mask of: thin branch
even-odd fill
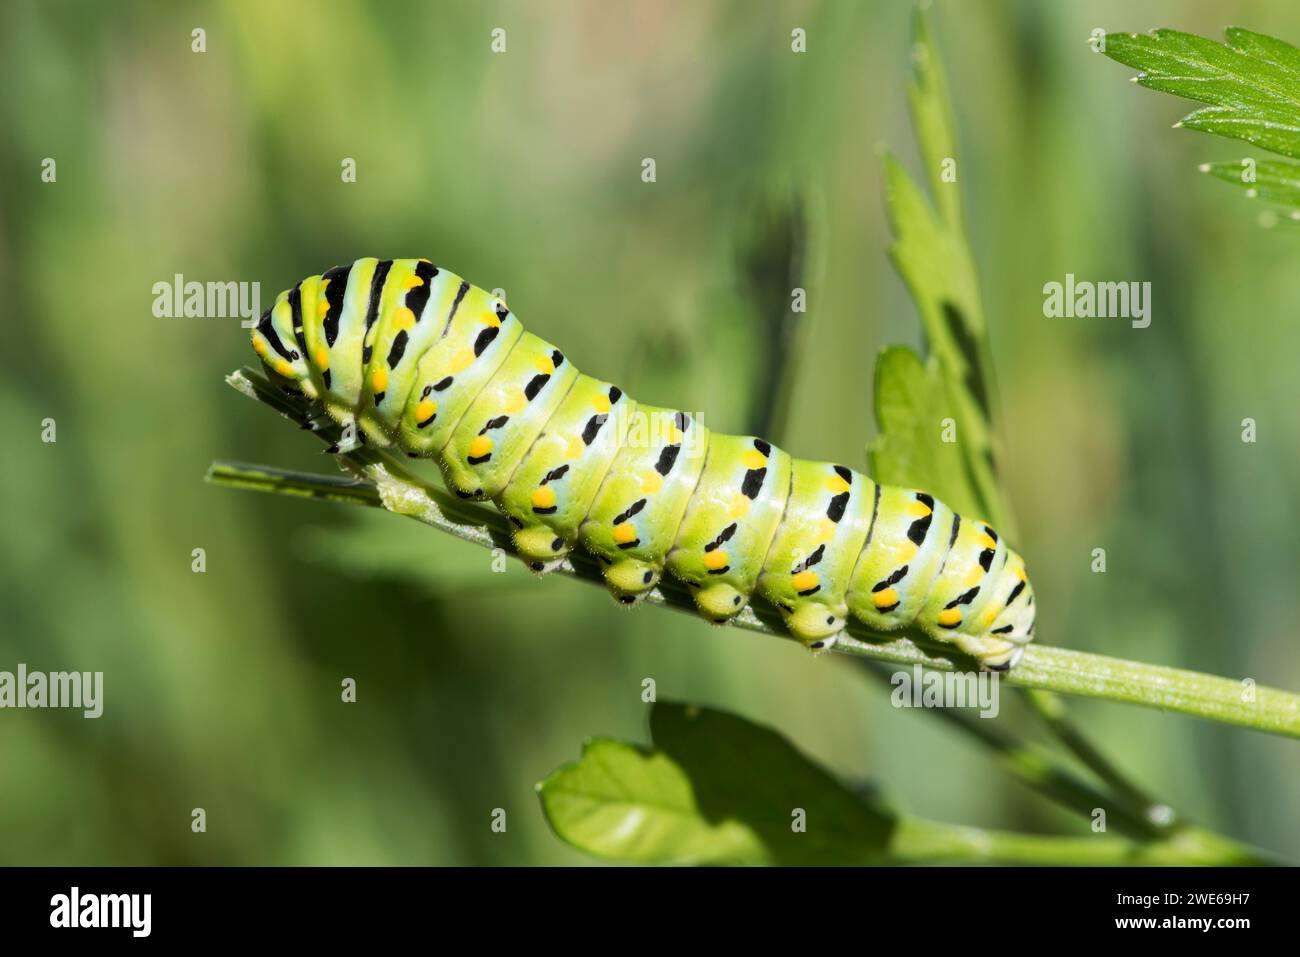
[[[1016,668],[1000,678],[1009,685],[1134,704],[1300,738],[1300,695],[1222,677],[1053,647],[1029,645]],[[371,482],[379,499],[349,492],[342,500],[385,507],[477,544],[513,551],[508,525],[501,513],[464,502],[410,474],[387,455],[368,446],[336,457],[354,474]],[[919,664],[942,671],[969,671],[975,663],[913,629],[889,635],[873,633],[854,621],[833,649],[840,653],[903,665]],[[302,495],[317,477],[259,466],[216,463],[208,479],[217,484]],[[305,403],[285,395],[251,369],[233,373],[227,381],[238,390],[269,405],[303,427],[312,421]],[[775,610],[756,603],[731,620],[731,626],[789,639]],[[684,586],[666,577],[645,601],[695,613],[693,603]],[[591,557],[576,551],[557,568],[558,573],[601,582],[600,569]],[[329,444],[337,439],[338,430],[332,424],[311,430]],[[336,497],[341,486],[332,478],[320,483],[321,497]]]

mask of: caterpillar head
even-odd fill
[[[621,604],[629,606],[637,604],[658,582],[661,575],[661,569],[651,564],[635,558],[625,557],[605,566],[603,571],[606,582],[617,601]]]
[[[745,595],[731,585],[723,582],[718,582],[706,587],[695,590],[693,596],[696,604],[703,616],[713,623],[723,624],[740,612],[746,605]]]
[[[547,526],[539,525],[515,530],[514,541],[516,549],[532,570],[542,573],[554,569],[570,550],[570,544]]]

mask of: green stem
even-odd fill
[[[1087,837],[1062,837],[980,829],[914,818],[903,818],[898,823],[893,836],[894,855],[912,863],[945,863],[1112,866],[1134,865],[1149,866],[1240,866],[1266,863],[1248,850],[1201,835],[1177,835],[1165,840],[1143,843],[1102,835]]]
[[[1278,734],[1300,738],[1300,696],[1272,688],[1247,686],[1228,678],[1047,646],[1030,645],[1016,668],[999,679],[1011,686],[1041,689],[1150,707]],[[508,525],[501,513],[461,502],[445,491],[422,482],[379,451],[366,447],[337,457],[348,469],[374,483],[378,498],[348,494],[343,500],[359,504],[380,505],[477,544],[513,550]],[[874,634],[856,624],[834,647],[836,652],[897,664],[919,664],[942,671],[969,671],[973,665],[950,648],[910,630],[893,635]],[[209,474],[215,484],[301,495],[314,478],[300,473],[282,473],[268,467],[219,463],[219,470]],[[255,373],[235,372],[227,381],[241,392],[268,404],[302,426],[309,418],[305,405],[284,395]],[[774,611],[754,604],[730,621],[733,626],[789,639]],[[649,603],[694,610],[684,587],[667,578],[646,599]],[[576,552],[557,569],[562,573],[600,582],[600,571],[590,556]],[[314,431],[327,444],[337,439],[337,429],[331,426]],[[335,479],[325,478],[319,487],[336,497],[340,486]],[[265,477],[280,476],[283,490]]]

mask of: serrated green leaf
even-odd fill
[[[983,517],[982,505],[976,497],[966,469],[965,460],[957,443],[944,441],[944,420],[953,417],[953,405],[936,361],[923,362],[914,351],[906,347],[891,347],[882,351],[877,360],[875,375],[875,406],[879,432],[869,447],[874,477],[880,482],[907,487],[925,487],[962,514]]]
[[[1148,34],[1112,33],[1105,36],[1105,54],[1113,60],[1144,71],[1135,78],[1142,86],[1211,105],[1185,116],[1180,124],[1188,128],[1249,142],[1263,149],[1300,159],[1300,50],[1281,40],[1238,28],[1226,30],[1227,44],[1175,30],[1159,29]]]
[[[637,863],[731,864],[736,863],[807,864],[890,863],[888,846],[898,818],[877,796],[855,794],[774,732],[731,714],[661,701],[654,706],[650,725],[655,748],[649,752],[618,742],[605,740],[590,742],[579,761],[558,769],[538,787],[547,821],[561,838],[590,854]],[[797,813],[805,824],[803,831],[794,828]]]
[[[1282,160],[1262,160],[1254,163],[1252,168],[1241,162],[1228,161],[1203,164],[1200,170],[1216,178],[1245,189],[1250,197],[1300,210],[1300,164]]]

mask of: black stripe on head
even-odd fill
[[[549,471],[542,480],[541,485],[545,485],[552,481],[560,479],[569,471],[570,467],[567,463]]]
[[[756,450],[765,456],[769,456],[771,452],[771,444],[764,440],[755,438],[753,443]]]
[[[606,414],[595,414],[589,419],[584,428],[581,438],[585,445],[590,446],[597,436],[608,417]]]
[[[709,552],[713,551],[732,538],[737,530],[737,523],[731,523],[712,541],[704,546],[704,551]]]
[[[551,357],[553,367],[557,369],[564,363],[565,358],[559,350],[553,350]]]
[[[837,523],[841,521],[844,515],[851,493],[847,491],[836,494],[832,497],[827,509],[827,517],[833,522]]]
[[[387,364],[391,370],[396,367],[404,354],[408,339],[408,334],[406,330],[399,330],[393,341],[387,360]]]
[[[767,472],[767,468],[762,468],[747,471],[743,480],[741,490],[744,495],[751,500],[755,500],[758,496],[762,488]]]
[[[508,415],[501,415],[488,420],[478,435],[484,435],[487,431],[500,428],[507,424],[509,417]]]
[[[365,345],[363,349],[363,366],[368,365],[372,355],[373,349],[372,345]]]
[[[433,390],[439,392],[446,390],[453,383],[453,377],[449,376],[448,375],[432,386]]]
[[[614,522],[615,525],[621,524],[637,514],[643,510],[647,503],[647,499],[643,498],[633,503],[629,508],[615,517]]]
[[[949,541],[948,548],[952,548],[957,538],[961,522],[961,516],[955,513]]]
[[[331,387],[332,376],[330,369],[324,369],[321,373],[323,384],[327,390]]]
[[[935,501],[934,497],[925,492],[916,492],[916,500],[925,505],[932,510],[934,509]]]
[[[994,549],[986,549],[982,550],[978,558],[978,563],[986,573],[990,570],[995,553]]]
[[[995,544],[999,541],[999,536],[992,528],[985,524],[984,529],[986,533]]]
[[[377,263],[372,279],[365,319],[365,329],[369,330],[378,317],[383,288],[392,265],[392,260],[385,260]]]
[[[719,575],[724,574],[730,571],[730,565],[725,565],[716,569],[707,569],[707,574],[712,575]]]
[[[292,328],[300,350],[305,355],[307,351],[303,326],[301,284],[289,291],[288,299],[292,312]]]
[[[326,292],[327,311],[323,321],[323,329],[327,345],[332,347],[337,339],[342,308],[347,286],[351,265],[334,267],[323,274],[323,279],[328,281]]]
[[[832,467],[838,476],[846,482],[852,484],[852,473],[850,469],[841,465],[833,465]]]
[[[994,629],[989,634],[1006,634],[1012,632],[1014,629],[1014,625],[1008,625]]]
[[[674,421],[675,425],[680,431],[684,432],[690,427],[690,417],[686,415],[686,413],[680,411],[675,414]]]
[[[490,452],[481,456],[467,456],[466,462],[470,465],[475,465],[482,464],[488,461],[492,458],[492,453]]]
[[[262,316],[258,324],[257,328],[276,353],[286,360],[293,361],[300,358],[300,354],[285,347],[272,323],[271,316],[272,310],[268,309]]]
[[[489,326],[480,331],[475,341],[473,349],[475,357],[480,356],[497,337],[501,328],[497,326]]]
[[[901,581],[908,574],[909,566],[905,564],[899,568],[887,578],[877,583],[872,589],[873,593],[879,592],[891,587]]]
[[[525,387],[524,393],[528,401],[532,401],[540,392],[550,380],[551,376],[543,373],[534,376]]]
[[[611,404],[617,403],[623,395],[622,391],[619,387],[611,385],[608,391],[608,398]]]

